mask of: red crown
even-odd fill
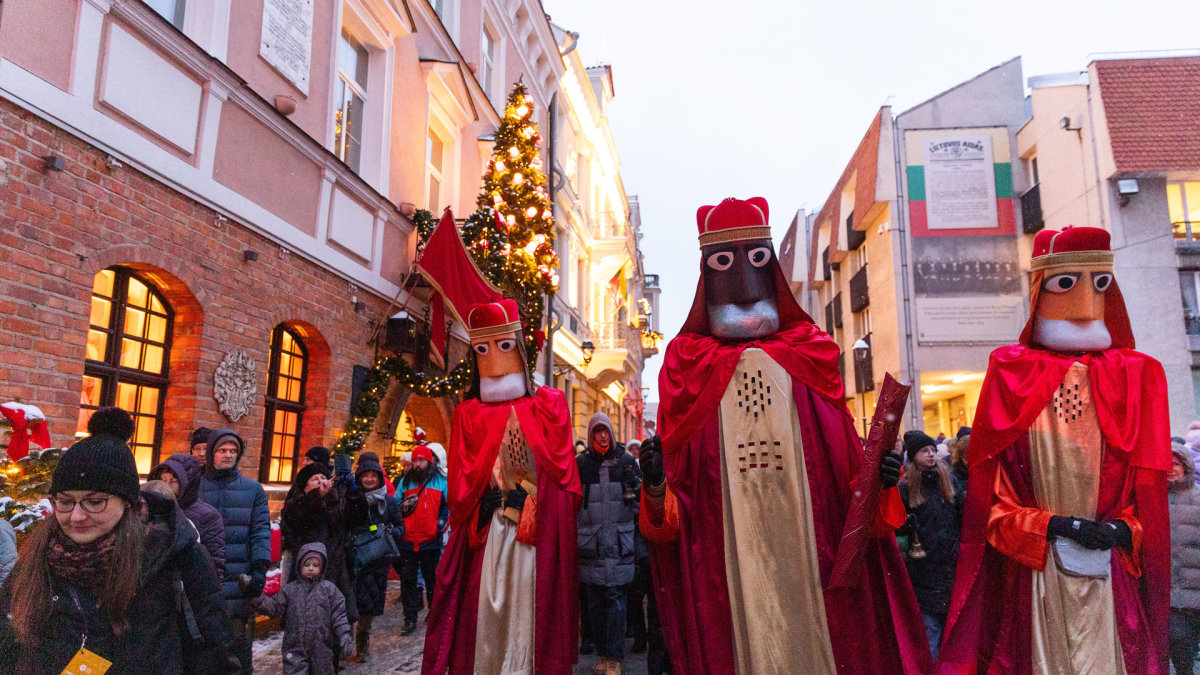
[[[1113,260],[1110,243],[1110,234],[1105,230],[1098,228],[1068,226],[1061,231],[1043,230],[1036,235],[1031,265],[1032,270],[1045,269],[1067,265],[1092,264],[1112,264]]]
[[[729,197],[716,206],[701,206],[697,212],[700,246],[748,240],[771,239],[771,234],[768,219],[769,211],[767,201],[761,197],[754,197],[744,201]]]
[[[468,333],[471,339],[490,337],[515,332],[521,330],[521,323],[517,303],[510,299],[505,299],[499,302],[475,304],[469,307],[466,317]]]

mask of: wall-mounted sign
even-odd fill
[[[307,96],[309,89],[312,45],[314,0],[264,0],[260,53],[263,58]]]
[[[927,225],[930,230],[981,229],[998,229],[995,176],[993,165],[991,137],[987,134],[978,136],[930,137],[924,139],[924,179]]]

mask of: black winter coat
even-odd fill
[[[388,522],[393,528],[393,535],[398,543],[403,540],[405,526],[400,502],[393,496],[384,494],[386,507],[383,512],[369,507],[364,493],[361,489],[347,500],[347,519],[351,534],[371,525],[382,526]],[[355,588],[358,616],[379,616],[384,613],[386,598],[388,573],[392,566],[383,563],[376,568],[360,571],[355,578]]]
[[[305,544],[321,542],[327,553],[327,561],[323,577],[335,585],[345,596],[347,617],[351,624],[357,620],[358,614],[352,571],[348,563],[348,532],[344,499],[336,488],[322,497],[317,489],[286,501],[282,511],[280,524],[283,547],[294,554],[289,579],[298,578],[300,558],[296,555]]]
[[[218,580],[223,580],[225,572],[225,534],[223,520],[219,511],[204,501],[199,500],[199,493],[203,470],[199,460],[189,454],[174,454],[149,473],[149,480],[161,479],[163,471],[170,471],[180,483],[180,492],[177,499],[179,506],[198,531],[201,543],[208,551],[218,575]]]
[[[270,564],[270,515],[265,492],[259,482],[241,475],[236,465],[230,469],[216,470],[213,464],[214,443],[221,437],[233,435],[232,431],[222,429],[212,432],[206,454],[205,473],[200,482],[199,499],[214,507],[222,517],[225,536],[225,573],[222,587],[228,612],[233,616],[250,617],[253,612],[248,603],[256,594],[240,589],[236,580],[242,574],[256,576],[262,581]]]
[[[30,650],[18,643],[12,625],[0,618],[0,665],[4,671],[26,675],[59,675],[79,650],[85,633],[87,649],[113,663],[109,674],[239,673],[240,669],[230,647],[232,639],[220,589],[208,555],[197,540],[197,531],[171,501],[153,495],[145,497],[154,514],[147,532],[140,587],[127,615],[129,627],[118,636],[97,606],[97,600],[85,590],[56,577],[52,579],[54,594],[46,611],[48,617],[35,645]],[[177,607],[175,580],[181,581],[201,638],[193,643],[181,612]],[[15,590],[10,583],[0,588],[0,617],[6,616]]]
[[[907,478],[899,484],[899,490],[907,511],[915,516],[915,525],[922,547],[927,554],[925,558],[914,560],[906,555],[905,560],[912,585],[922,612],[939,615],[947,614],[952,592],[958,552],[962,513],[965,494],[957,479],[951,476],[955,494],[953,499],[945,500],[938,488],[938,475],[936,471],[921,472],[923,504],[914,508],[909,505]]]

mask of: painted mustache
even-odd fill
[[[710,328],[714,336],[727,339],[751,339],[763,337],[778,332],[780,325],[778,311],[773,299],[764,299],[748,305],[728,304],[708,304]]]

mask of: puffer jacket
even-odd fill
[[[200,483],[199,499],[214,507],[222,517],[225,536],[225,574],[222,586],[226,602],[226,609],[232,616],[247,617],[253,614],[248,602],[257,594],[255,588],[240,589],[237,580],[241,574],[251,575],[255,586],[263,582],[270,563],[270,516],[265,492],[258,482],[241,475],[236,464],[232,468],[217,470],[212,463],[217,441],[232,436],[239,444],[238,463],[244,451],[244,443],[232,430],[222,429],[211,432],[206,451],[204,473]]]
[[[218,580],[223,580],[225,571],[225,539],[224,524],[220,513],[214,507],[198,499],[203,469],[198,459],[188,454],[175,454],[153,469],[149,475],[150,480],[161,479],[162,474],[167,471],[174,475],[181,486],[177,501],[180,507],[199,532],[201,543],[208,552],[218,575]]]
[[[354,581],[349,563],[349,530],[347,525],[345,500],[340,490],[333,489],[322,496],[317,489],[286,501],[281,513],[281,535],[287,550],[294,551],[293,564],[289,579],[299,574],[300,552],[305,544],[317,542],[322,544],[326,552],[326,564],[323,577],[340,589],[346,599],[346,612],[351,623],[357,621],[358,615]]]
[[[638,463],[615,439],[611,422],[606,414],[598,412],[590,419],[588,431],[589,443],[597,427],[606,427],[613,439],[608,452],[602,456],[591,447],[576,457],[583,490],[583,500],[577,515],[577,533],[581,583],[605,586],[621,586],[632,582],[635,572],[636,540],[641,472]],[[623,479],[627,470],[633,471],[638,481],[637,487],[627,496]]]
[[[118,635],[97,606],[97,600],[87,591],[55,576],[51,579],[54,593],[46,610],[48,616],[36,643],[31,650],[18,643],[12,626],[1,617],[7,616],[14,590],[9,583],[0,589],[0,670],[25,675],[59,675],[81,647],[81,636],[87,634],[87,649],[113,663],[108,673],[159,675],[166,673],[241,673],[236,658],[229,649],[232,641],[222,595],[208,556],[197,540],[197,532],[171,499],[143,492],[149,514],[139,589],[127,614],[128,628]],[[181,583],[200,637],[193,642],[176,591],[176,579]]]
[[[1200,487],[1195,484],[1195,467],[1189,450],[1184,446],[1176,444],[1173,448],[1173,454],[1183,465],[1185,472],[1183,480],[1168,485],[1171,552],[1171,607],[1185,609],[1200,609]]]
[[[899,483],[899,491],[907,511],[915,517],[915,525],[922,547],[927,555],[921,559],[912,559],[905,555],[905,561],[913,588],[922,612],[944,616],[948,611],[954,582],[965,493],[958,481],[951,475],[954,497],[948,500],[943,497],[939,489],[938,471],[920,472],[923,503],[915,508],[909,504],[908,477]]]
[[[311,580],[298,574],[275,595],[256,598],[253,602],[255,609],[272,617],[285,616],[285,633],[282,645],[282,672],[286,674],[332,675],[335,671],[334,648],[340,648],[343,653],[350,653],[354,644],[346,614],[346,600],[336,586],[324,578],[324,564],[321,575]],[[326,561],[326,552],[321,543],[310,543],[301,547],[297,556],[301,561],[312,551]]]

